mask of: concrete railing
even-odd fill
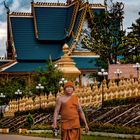
[[[21,129],[18,129],[18,133],[20,134],[24,134],[27,133],[27,129],[23,128],[19,128]]]
[[[4,134],[8,134],[9,132],[9,128],[0,128],[0,133]]]

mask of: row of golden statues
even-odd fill
[[[125,80],[124,79],[120,80],[117,84],[114,80],[110,80],[108,84],[107,84],[106,80],[103,80],[103,81],[99,87],[98,84],[96,80],[95,80],[93,85],[92,87],[88,84],[85,86],[81,87],[77,85],[75,88],[74,94],[78,96],[80,102],[83,107],[97,107],[101,105],[102,104],[102,100],[106,101],[107,100],[123,98],[134,97],[140,96],[140,79],[136,80],[135,80],[132,78]],[[48,96],[46,95],[36,96],[35,98],[29,97],[23,97],[23,98],[18,100],[14,100],[10,101],[5,111],[4,116],[13,116],[15,112],[19,111],[23,111],[41,108],[48,108],[55,105],[56,98],[51,92]],[[59,92],[58,91],[57,96],[59,96],[63,95],[63,88],[61,88]]]

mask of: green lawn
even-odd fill
[[[82,138],[82,140],[131,140],[129,139],[115,138],[109,137],[94,136],[91,136],[83,135]],[[53,138],[54,138],[53,135],[54,134],[49,134],[43,133],[39,134],[35,133],[31,133],[33,134],[29,134],[27,135],[39,137]],[[58,137],[54,137],[60,139],[60,134]]]
[[[99,136],[101,137],[97,136],[82,136],[82,140],[131,140],[129,139],[125,139],[117,138],[107,137],[103,137]]]

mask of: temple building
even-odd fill
[[[108,79],[113,79],[117,80],[124,79],[128,79],[132,78],[136,79],[140,79],[140,68],[139,70],[140,66],[139,63],[135,63],[137,64],[117,64],[119,65],[114,64],[110,64],[108,70]]]
[[[93,43],[90,34],[91,30],[88,25],[87,12],[92,20],[94,15],[99,16],[101,12],[105,12],[105,6],[100,4],[91,4],[87,2],[86,3],[81,0],[67,0],[66,3],[55,3],[37,2],[31,1],[31,13],[15,12],[7,12],[7,26],[8,30],[7,37],[7,58],[9,61],[0,66],[0,74],[8,76],[15,74],[29,76],[39,67],[46,69],[46,61],[51,57],[52,61],[55,62],[59,60],[64,54],[63,50],[63,46],[66,44],[68,47],[67,55],[72,59],[76,66],[81,72],[80,76],[84,83],[87,79],[88,75],[91,73],[96,72],[97,68],[96,62],[99,56],[93,52],[86,48],[86,42],[83,43],[83,37],[87,36],[87,38],[91,39],[91,43]]]

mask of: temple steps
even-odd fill
[[[39,123],[43,123],[47,120],[48,123],[48,118],[52,115],[49,114],[47,115],[44,116],[44,115],[37,120],[36,121],[34,124],[35,124],[35,125]]]
[[[28,114],[26,115],[17,116],[13,117],[9,117],[9,118],[7,117],[0,120],[0,126],[2,126],[6,128],[9,128],[9,132],[11,132],[9,133],[18,132],[18,129],[23,127],[26,122],[26,118]],[[34,125],[39,124],[46,124],[51,122],[52,120],[52,114],[48,113],[38,112],[31,114],[34,120]]]
[[[98,121],[101,120],[107,116],[115,110],[119,108],[119,106],[115,107],[111,109],[105,113],[94,120],[94,121]]]
[[[129,125],[129,124],[133,123],[139,119],[139,125],[140,123],[140,115],[136,117],[125,123],[123,126]]]
[[[135,113],[136,109],[140,107],[140,105],[136,105],[132,107],[120,114],[113,118],[104,124],[110,123],[121,124],[123,124],[124,119],[125,119],[127,123],[128,118],[129,120],[131,116],[132,117],[132,113]],[[127,117],[127,121],[126,119]],[[130,114],[131,112],[131,115]],[[123,118],[123,119],[122,120],[122,118]]]
[[[21,120],[17,122],[17,121],[13,123],[9,129],[10,132],[17,132],[19,128],[21,128],[26,121],[26,117],[23,117],[25,118],[21,118],[23,119]]]
[[[140,125],[140,104],[130,104],[128,105],[122,105],[114,107],[105,107],[99,108],[95,110],[95,108],[89,108],[87,111],[87,116],[89,121],[89,125],[91,125],[97,122],[98,123],[102,123],[103,125],[108,124],[118,125],[122,126],[139,127]],[[14,117],[4,118],[0,120],[0,125],[9,128],[10,132],[18,132],[18,129],[23,127],[26,122],[26,118],[28,114],[25,115],[23,115]],[[44,124],[48,125],[48,124],[52,123],[53,117],[52,112],[42,112],[36,111],[36,112],[31,114],[34,120],[34,124]],[[59,118],[58,122],[60,120]]]
[[[127,105],[122,105],[114,107],[107,107],[101,108],[95,111],[96,110],[88,112],[88,117],[90,122],[89,125],[91,125],[97,122],[101,123],[105,124],[103,125],[110,124],[124,126],[128,126],[139,127],[140,125],[140,104],[131,104]]]

